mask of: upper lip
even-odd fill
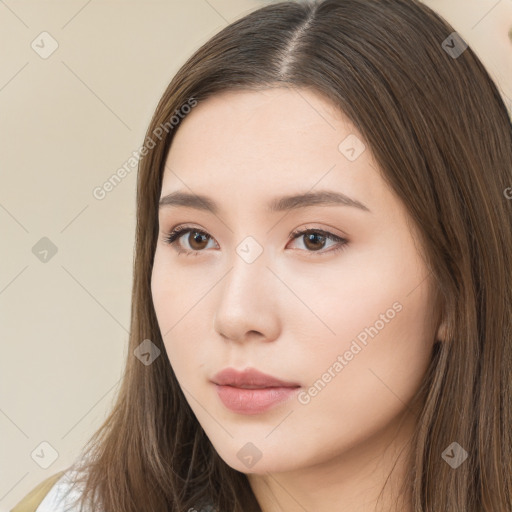
[[[219,385],[225,385],[243,388],[257,388],[280,387],[299,387],[299,383],[289,382],[285,381],[264,373],[252,368],[248,368],[242,371],[239,371],[233,368],[226,368],[216,374],[212,379],[213,382]]]

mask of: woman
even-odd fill
[[[117,405],[77,462],[53,488],[37,512],[64,507],[60,492],[70,488],[89,510],[120,511],[389,511],[445,511],[488,512],[512,510],[512,297],[512,124],[498,90],[476,55],[443,19],[417,0],[329,0],[313,2],[284,2],[266,6],[229,25],[199,49],[175,75],[157,107],[142,147],[138,181],[137,227],[130,352]]]

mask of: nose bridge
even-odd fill
[[[251,296],[255,297],[268,280],[267,274],[270,274],[267,265],[266,253],[261,243],[256,240],[253,236],[248,235],[236,246],[231,259],[232,264],[230,272],[226,277],[229,282],[224,292],[229,294],[233,293],[238,296],[238,299],[244,299],[239,294],[251,292]]]
[[[246,236],[236,247],[230,259],[230,268],[220,289],[215,317],[215,329],[226,337],[232,339],[243,339],[249,331],[254,331],[269,335],[269,330],[273,330],[277,324],[272,318],[276,310],[271,289],[274,277],[267,267],[268,262],[262,246],[254,237]]]

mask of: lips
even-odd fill
[[[300,383],[285,381],[264,373],[252,368],[245,369],[244,371],[238,371],[233,368],[227,368],[217,373],[212,379],[213,383],[223,386],[231,386],[243,389],[284,388],[293,388],[300,387]]]
[[[240,372],[232,368],[226,368],[212,378],[218,396],[225,407],[238,414],[251,415],[260,414],[282,403],[290,400],[300,387],[299,383],[285,381],[251,368]]]

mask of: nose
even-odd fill
[[[214,319],[214,329],[226,340],[231,340],[235,342],[246,342],[250,340],[271,341],[278,337],[279,329],[280,293],[279,286],[283,286],[267,266],[267,260],[263,253],[254,262],[248,262],[237,255],[233,258],[233,265],[217,288],[217,298],[218,302]]]

